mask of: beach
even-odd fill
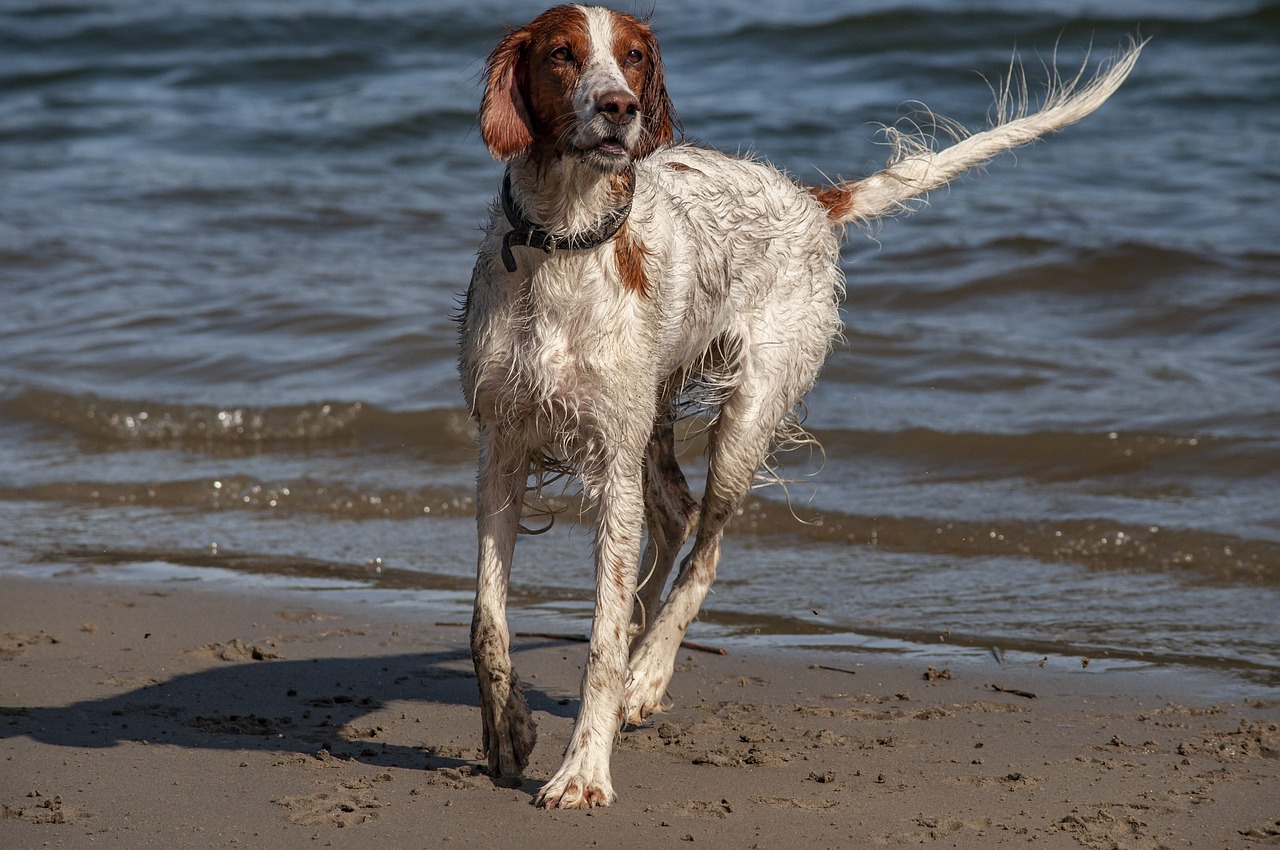
[[[1177,764],[1179,781],[1207,769],[1161,734],[1126,731],[1120,748],[1071,711],[1133,716],[1166,704],[1233,707],[1191,722],[1202,736],[1237,728],[1246,701],[1280,695],[1280,369],[1280,263],[1273,215],[1280,118],[1276,4],[1267,0],[1135,0],[1122,4],[1024,0],[709,2],[654,7],[667,84],[689,142],[768,161],[808,187],[875,173],[889,157],[884,131],[986,127],[1000,80],[1022,67],[1033,106],[1051,78],[1091,77],[1133,38],[1152,38],[1131,78],[1104,108],[1049,140],[999,159],[882,227],[843,234],[843,331],[804,407],[816,447],[779,456],[732,524],[693,638],[730,651],[683,660],[670,715],[621,739],[612,820],[669,822],[672,835],[737,843],[776,807],[752,800],[832,800],[831,810],[785,809],[768,843],[797,836],[795,823],[840,821],[829,843],[947,831],[912,819],[970,818],[964,805],[933,806],[942,789],[996,821],[1068,844],[1101,829],[1097,812],[1129,796],[1055,785],[1071,758],[1114,760],[1098,782]],[[421,676],[421,652],[465,674],[466,626],[433,626],[469,618],[475,559],[476,435],[458,385],[457,316],[503,171],[477,133],[486,57],[507,31],[544,10],[544,0],[226,0],[173,10],[140,0],[72,5],[14,0],[0,5],[0,159],[6,168],[0,251],[0,582],[53,581],[0,593],[0,633],[35,636],[0,666],[10,731],[4,826],[38,842],[125,822],[121,814],[55,766],[104,756],[114,795],[155,801],[146,759],[121,784],[116,758],[178,753],[209,784],[227,752],[226,812],[195,803],[201,824],[286,823],[299,812],[271,800],[328,792],[314,781],[390,773],[365,832],[432,823],[466,805],[516,807],[534,830],[562,821],[525,805],[563,746],[584,647],[569,640],[517,637],[519,662],[540,675],[543,740],[524,795],[425,783],[475,763],[474,682]],[[580,635],[591,627],[592,531],[575,482],[534,506],[516,554],[509,605],[518,632]],[[354,756],[314,775],[257,759],[316,759],[323,679],[362,683],[359,696],[406,714],[330,709],[331,725],[381,723],[369,746],[407,748],[379,765]],[[241,672],[276,677],[342,644],[353,669],[229,701],[173,692],[173,678],[225,696]],[[695,493],[703,489],[706,419],[691,419],[679,459]],[[67,728],[103,714],[129,729],[47,740],[31,730],[46,715]],[[1023,764],[972,746],[977,722],[1041,756]],[[30,824],[55,796],[93,825]],[[827,707],[845,744],[816,746],[803,735]],[[266,659],[233,660],[238,646],[293,635]],[[1138,832],[1160,843],[1179,833],[1158,807]],[[767,732],[698,707],[745,703]],[[663,809],[678,800],[732,805],[722,818]],[[159,805],[127,807],[131,825],[183,809]],[[1263,821],[1223,817],[1228,844]],[[371,679],[389,652],[402,659],[389,683]],[[269,719],[267,727],[218,723],[220,714]],[[110,600],[119,625],[80,609]],[[909,743],[932,731],[961,750]],[[314,611],[334,620],[285,620],[276,611]],[[1062,745],[1027,743],[1065,724]],[[269,776],[281,789],[258,791],[243,776]],[[980,703],[1024,709],[1004,714],[955,707]],[[916,723],[913,712],[935,706],[952,714]],[[428,745],[467,753],[428,761]],[[1013,815],[987,808],[1002,793]]]
[[[204,4],[7,2],[0,5],[0,292],[0,840],[0,848],[548,846],[1210,848],[1280,847],[1280,368],[1280,254],[1275,247],[1280,20],[1275,0],[1132,0],[1126,4],[1016,0],[652,4],[668,86],[689,142],[767,161],[813,188],[883,168],[891,129],[933,131],[986,127],[1000,82],[1023,71],[1033,105],[1049,80],[1091,75],[1134,38],[1152,38],[1126,86],[1089,119],[957,182],[898,220],[844,234],[843,332],[804,408],[818,448],[779,457],[780,486],[754,491],[728,529],[716,580],[680,657],[667,712],[620,736],[613,761],[614,806],[585,812],[539,811],[532,800],[556,768],[573,723],[591,619],[593,533],[577,487],[542,494],[517,550],[509,595],[514,654],[541,736],[522,788],[496,788],[486,775],[468,633],[475,559],[476,436],[458,386],[457,316],[502,174],[477,132],[486,56],[507,32],[544,10],[545,0],[230,0]],[[707,465],[694,420],[680,460],[696,493]]]
[[[1280,706],[1236,683],[1228,700],[1213,700],[1214,683],[1199,674],[1069,671],[1067,658],[1013,665],[971,660],[938,667],[897,655],[714,654],[703,647],[682,651],[670,711],[622,734],[612,762],[617,803],[590,811],[542,811],[532,797],[555,768],[571,727],[586,645],[557,635],[517,634],[512,643],[541,738],[521,789],[497,788],[483,775],[476,690],[464,624],[425,622],[395,608],[279,593],[241,595],[187,581],[133,585],[0,576],[0,713],[3,723],[0,847],[311,847],[558,846],[848,847],[1245,848],[1280,844]]]

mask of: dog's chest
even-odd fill
[[[601,407],[614,407],[633,394],[651,395],[649,371],[651,335],[644,330],[643,307],[596,263],[546,263],[519,292],[505,290],[487,304],[488,329],[474,341],[476,411],[493,415],[497,421],[511,426],[562,429],[565,423],[590,422]]]

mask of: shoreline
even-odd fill
[[[920,658],[878,653],[681,652],[670,712],[622,735],[612,763],[617,804],[589,812],[544,812],[531,807],[532,796],[554,770],[572,724],[585,646],[553,637],[516,637],[512,647],[541,736],[522,788],[498,789],[482,774],[475,686],[464,628],[417,621],[421,612],[279,591],[239,594],[193,582],[122,585],[0,575],[0,717],[4,725],[0,844],[7,847],[359,846],[496,845],[516,834],[528,840],[606,846],[863,846],[1038,846],[1070,848],[1249,847],[1280,842],[1280,710],[1269,688],[1239,682],[1224,701],[1211,699],[1212,679],[1116,670],[1077,676],[1021,663],[1003,668],[954,661],[933,671]]]

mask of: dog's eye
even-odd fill
[[[633,49],[626,55],[626,61],[632,65],[637,65],[644,61],[644,53],[638,49]]]
[[[573,61],[573,53],[567,47],[561,46],[552,51],[550,55],[553,59],[563,62]]]

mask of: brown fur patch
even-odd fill
[[[616,262],[624,290],[646,299],[649,294],[649,282],[644,269],[643,260],[650,252],[646,246],[630,234],[628,225],[624,223],[614,240]]]
[[[510,159],[529,147],[533,143],[532,124],[523,90],[523,57],[529,41],[529,32],[522,30],[508,34],[489,56],[486,66],[487,81],[480,110],[479,119],[482,138],[492,155],[499,160]]]
[[[586,18],[580,9],[563,4],[549,10],[525,27],[509,33],[491,54],[487,63],[487,81],[480,114],[481,134],[492,155],[499,160],[509,159],[527,150],[537,142],[553,145],[564,129],[563,122],[572,119],[574,114],[570,100],[580,72],[574,57],[585,56],[589,47]],[[550,54],[562,47],[570,52],[569,60],[561,59]]]
[[[828,217],[833,220],[839,221],[846,217],[853,207],[854,198],[858,189],[857,184],[843,184],[839,186],[813,187],[806,187],[816,200],[826,208]]]
[[[534,142],[559,148],[568,125],[576,120],[572,99],[581,71],[578,61],[586,56],[590,49],[586,17],[580,9],[570,6],[557,6],[542,14],[525,28],[531,35],[527,52],[525,91],[533,124]],[[563,59],[554,54],[560,47],[568,51],[568,58]]]
[[[644,133],[636,150],[632,152],[633,159],[642,159],[658,148],[674,140],[674,127],[679,123],[667,91],[657,38],[647,23],[627,14],[613,12],[614,36],[613,52],[629,85],[640,101],[640,109],[644,124]]]

